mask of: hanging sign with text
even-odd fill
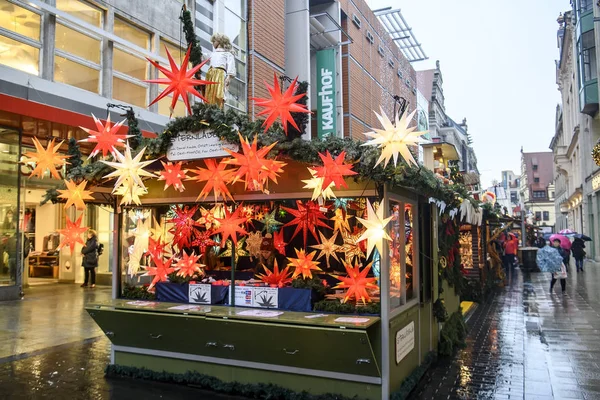
[[[335,49],[318,50],[316,54],[317,90],[317,131],[319,140],[331,135],[336,135],[336,121],[337,117],[336,96],[336,76],[335,59],[336,61]]]
[[[167,151],[167,160],[174,161],[199,159],[230,156],[223,148],[224,147],[236,152],[240,149],[238,146],[230,143],[222,142],[216,133],[211,130],[208,129],[195,132],[180,132],[173,140],[171,145]]]
[[[414,332],[414,320],[396,333],[396,364],[399,364],[401,360],[409,354],[414,348],[415,343]]]

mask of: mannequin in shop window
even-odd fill
[[[210,66],[205,79],[210,82],[216,82],[216,84],[210,84],[205,86],[205,96],[209,104],[214,104],[223,109],[225,101],[225,94],[228,89],[231,80],[236,74],[235,58],[232,52],[232,46],[229,37],[223,34],[217,33],[210,38],[213,45],[213,51],[210,58]]]
[[[96,231],[89,229],[87,233],[87,240],[85,246],[81,249],[82,257],[82,267],[84,268],[85,278],[84,282],[80,287],[87,287],[89,283],[91,288],[95,288],[95,283],[96,273],[95,268],[98,267],[98,257],[99,259],[98,250],[98,243]]]

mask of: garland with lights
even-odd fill
[[[595,145],[593,148],[591,155],[592,153],[592,156],[593,160],[597,166],[600,166],[600,139]]]

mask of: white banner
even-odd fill
[[[230,156],[223,148],[224,147],[236,152],[239,150],[239,146],[223,142],[219,138],[213,131],[207,129],[196,132],[180,132],[173,139],[172,144],[167,151],[167,158],[171,161],[188,160]]]
[[[189,302],[197,304],[211,304],[211,299],[212,285],[208,284],[190,284],[188,293],[189,297]]]
[[[414,336],[414,320],[396,333],[396,364],[399,364],[401,360],[409,354],[414,348],[415,341]]]

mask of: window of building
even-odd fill
[[[580,14],[582,14],[593,10],[593,1],[591,0],[579,0],[578,2],[579,6],[578,10]]]
[[[536,198],[545,198],[546,196],[546,192],[544,191],[534,191],[533,193],[533,197]]]
[[[532,169],[533,171],[537,171],[538,170],[538,166],[539,165],[536,164],[532,165]]]
[[[539,177],[535,177],[534,179],[534,183],[539,183],[540,182],[540,178]]]
[[[543,211],[543,221],[549,221],[550,217],[549,216],[549,212],[547,211]]]
[[[9,2],[6,0],[0,0],[0,63],[13,68],[35,75],[39,75],[40,53],[41,43],[40,39],[41,23],[41,16],[33,11]]]
[[[92,25],[97,27],[101,27],[103,14],[101,10],[83,1],[77,0],[56,0],[56,8],[60,10],[68,13]]]
[[[409,203],[390,200],[390,214],[394,217],[389,225],[389,234],[391,238],[389,255],[390,259],[390,309],[395,309],[405,304],[412,299],[417,298],[418,283],[415,275],[418,267],[418,257],[414,254],[415,236],[418,233],[414,231],[416,224],[414,217],[415,206]]]
[[[597,78],[597,65],[595,47],[594,30],[592,30],[583,34],[579,41],[579,48],[581,60],[580,64],[581,72],[581,76],[583,83]]]
[[[118,17],[115,17],[113,31],[115,35],[128,41],[144,49],[150,50],[150,45],[151,37],[149,33],[129,23]]]
[[[540,221],[542,216],[541,212],[540,211],[536,211],[535,213],[535,217],[536,221]]]
[[[374,37],[371,33],[371,32],[367,30],[366,33],[366,37],[368,41],[372,44],[374,43]]]
[[[245,12],[245,7],[238,5],[244,0],[230,0],[225,3],[224,24],[225,34],[231,39],[236,61],[236,78],[231,80],[228,92],[226,98],[226,104],[246,113],[247,108],[246,71],[247,33],[247,24]]]

